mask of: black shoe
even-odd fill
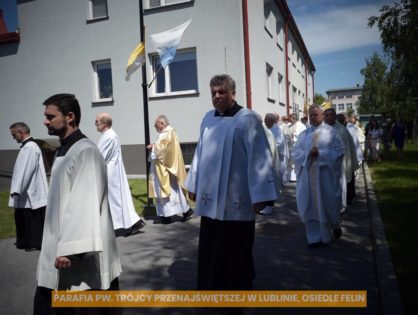
[[[336,239],[339,239],[342,235],[342,231],[341,227],[339,227],[333,230],[333,234]]]
[[[190,207],[189,210],[185,213],[183,213],[183,216],[181,220],[183,222],[185,222],[191,219],[194,212],[193,211]]]
[[[325,244],[321,241],[317,242],[311,243],[308,244],[308,248],[317,248],[322,246]]]
[[[158,219],[154,220],[153,224],[169,224],[173,222],[172,219],[172,217],[159,217]]]
[[[140,230],[146,226],[145,220],[141,219],[135,223],[131,228],[131,232],[130,235],[135,234],[137,234],[139,231]]]

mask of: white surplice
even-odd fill
[[[288,180],[288,169],[289,151],[288,144],[287,142],[283,131],[278,125],[274,124],[270,130],[275,138],[277,149],[279,155],[281,174],[281,181],[283,182],[287,182]]]
[[[102,135],[98,143],[98,147],[105,161],[107,169],[109,206],[110,206],[114,228],[115,230],[121,228],[128,229],[140,220],[140,216],[136,213],[130,189],[123,162],[120,142],[118,137],[114,130],[111,128],[102,133]]]
[[[186,189],[196,195],[196,215],[203,216],[219,220],[250,221],[255,220],[255,213],[252,209],[252,205],[258,202],[276,200],[278,199],[273,172],[272,157],[265,133],[261,124],[256,115],[251,111],[245,108],[240,110],[232,117],[214,116],[215,110],[209,111],[203,119],[200,132],[200,137],[186,182]]]
[[[306,126],[299,121],[296,121],[296,122],[290,125],[289,128],[292,139],[292,147],[297,141],[299,136],[306,128]],[[289,176],[288,176],[290,181],[296,181],[297,179],[295,168],[294,161],[292,154],[291,154],[289,166]]]
[[[106,167],[102,157],[96,145],[88,139],[81,139],[71,146],[67,153],[63,156],[56,157],[52,169],[41,251],[39,258],[37,272],[37,280],[38,286],[53,289],[69,290],[108,289],[112,280],[119,276],[121,269],[107,197],[106,174]],[[53,265],[57,256],[69,256],[73,257],[70,268],[59,270]]]
[[[15,163],[11,183],[10,193],[18,193],[18,196],[10,197],[8,205],[9,207],[18,208],[37,209],[46,206],[47,202],[48,185],[41,151],[36,142],[29,140],[28,142],[24,143],[20,150]]]
[[[302,220],[307,226],[307,238],[310,243],[321,241],[326,242],[330,241],[330,236],[329,229],[334,226],[338,225],[342,203],[342,188],[341,183],[342,161],[344,153],[344,145],[338,136],[334,128],[322,122],[322,124],[316,128],[311,126],[300,134],[298,140],[292,150],[292,155],[294,160],[297,177],[296,193],[297,205],[299,214]],[[319,150],[319,155],[316,159],[309,158],[309,152],[313,146],[317,146]],[[321,235],[312,236],[310,227],[321,225]]]

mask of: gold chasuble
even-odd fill
[[[157,196],[154,188],[152,175],[149,178],[149,198],[155,197],[166,198],[170,196],[171,192],[170,181],[170,175],[175,176],[178,184],[183,190],[186,177],[186,172],[183,158],[179,142],[176,134],[174,130],[171,126],[167,126],[159,135],[157,142],[153,145],[153,152],[156,156],[158,158],[152,161],[155,163],[156,177],[157,175],[161,186],[160,189],[160,196]]]

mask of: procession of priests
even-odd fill
[[[154,125],[158,135],[156,141],[147,145],[149,163],[148,198],[155,198],[156,216],[154,223],[171,224],[179,214],[181,222],[188,222],[193,216],[200,217],[200,224],[197,257],[197,290],[252,290],[256,273],[253,257],[257,215],[271,214],[276,201],[280,200],[286,185],[296,185],[297,211],[305,227],[308,248],[318,248],[342,236],[342,220],[344,211],[355,195],[355,175],[362,157],[358,135],[351,123],[346,128],[345,115],[336,115],[335,109],[312,105],[308,109],[309,124],[303,125],[295,114],[289,115],[290,125],[281,124],[279,114],[267,113],[263,120],[259,114],[238,104],[236,100],[236,84],[234,79],[226,74],[212,76],[209,85],[212,104],[201,120],[199,137],[190,169],[186,170],[178,136],[165,115],[158,115]],[[31,250],[40,250],[34,308],[34,314],[51,314],[51,291],[56,290],[119,290],[118,278],[122,271],[115,237],[135,235],[146,225],[135,209],[123,161],[120,140],[112,126],[112,117],[107,112],[96,115],[95,125],[101,136],[97,146],[80,131],[81,108],[74,94],[56,94],[44,101],[44,123],[49,135],[57,136],[60,143],[55,155],[48,186],[41,150],[31,136],[29,128],[24,122],[13,123],[10,128],[12,136],[21,146],[16,162],[11,183],[9,206],[15,208],[17,238],[16,247]],[[103,313],[118,314],[120,309],[103,310],[77,310],[77,314]],[[242,314],[242,309],[235,309],[234,314]]]

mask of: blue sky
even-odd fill
[[[17,26],[17,15],[16,4],[16,0],[0,0],[0,8],[3,9],[3,16],[7,27],[9,32],[12,32],[16,30]]]
[[[378,29],[374,27],[371,29],[367,27],[368,18],[374,15],[379,16],[381,7],[386,4],[392,5],[394,1],[386,0],[286,0],[316,68],[315,79],[315,93],[325,94],[326,90],[335,88],[352,87],[363,83],[363,78],[359,71],[366,65],[365,60],[375,52],[383,55]]]

